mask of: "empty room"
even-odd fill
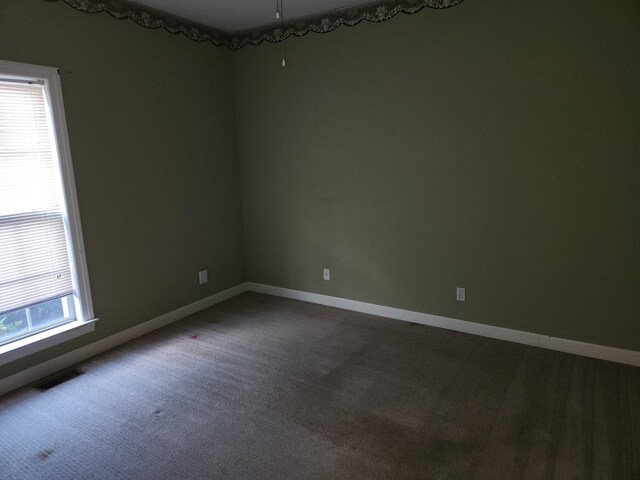
[[[640,5],[636,0],[562,2],[487,0],[0,0],[0,479],[217,479],[638,480],[640,475]]]

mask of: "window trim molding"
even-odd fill
[[[78,320],[60,325],[56,327],[25,337],[9,343],[0,347],[0,366],[7,364],[40,351],[67,341],[95,330],[95,322],[99,319],[91,319],[93,320],[83,321]]]
[[[0,60],[0,77],[12,79],[29,80],[41,80],[45,87],[45,94],[50,105],[50,110],[63,187],[63,194],[67,215],[66,221],[72,247],[71,263],[77,292],[76,312],[78,316],[77,320],[4,345],[0,349],[0,366],[16,359],[65,341],[76,336],[93,331],[95,322],[91,292],[74,174],[59,72],[58,68]]]

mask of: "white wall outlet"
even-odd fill
[[[466,289],[462,287],[457,287],[456,290],[456,300],[459,301],[464,302],[466,298]]]
[[[198,277],[199,283],[200,285],[208,283],[208,272],[206,269],[198,272]]]
[[[328,281],[329,279],[330,281],[330,269],[326,268],[323,271],[323,279]]]

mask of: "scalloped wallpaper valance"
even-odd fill
[[[342,25],[353,26],[363,21],[380,22],[388,20],[400,13],[413,14],[425,8],[443,9],[457,5],[464,0],[409,0],[383,1],[335,10],[323,15],[288,21],[281,24],[276,24],[255,30],[231,33],[220,30],[124,0],[61,0],[66,4],[80,11],[91,13],[106,12],[116,19],[130,19],[143,27],[152,29],[163,28],[173,34],[181,33],[191,40],[202,42],[206,42],[236,50],[248,45],[256,45],[264,41],[277,42],[284,40],[290,36],[303,36],[310,32],[325,33],[332,31]]]

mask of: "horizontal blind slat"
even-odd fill
[[[73,293],[73,277],[70,262],[57,154],[43,85],[0,81],[0,312],[5,312]]]

